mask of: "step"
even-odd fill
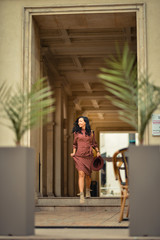
[[[84,204],[80,204],[79,199],[79,197],[39,197],[36,205],[36,209],[39,210],[52,210],[59,209],[60,207],[68,209],[69,208],[74,210],[75,209],[79,207],[82,208],[92,208],[113,207],[120,207],[121,200],[120,197],[106,197],[108,198],[93,197],[86,199]]]
[[[80,197],[39,197],[38,200],[38,206],[78,206],[80,205],[79,198]],[[95,197],[90,197],[92,198],[87,198],[85,199],[85,203],[82,205],[89,206],[120,206],[120,201],[121,203],[120,197],[109,197],[105,198]]]

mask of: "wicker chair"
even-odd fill
[[[127,157],[125,156],[126,152],[129,149],[125,148],[123,149],[121,149],[114,153],[113,158],[112,157],[114,171],[116,180],[118,180],[120,185],[121,191],[121,206],[119,222],[120,222],[123,220],[124,210],[126,202],[126,198],[127,199],[129,195],[128,188],[128,168]],[[128,218],[129,212],[129,207],[128,205],[126,217]]]

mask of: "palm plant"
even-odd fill
[[[15,90],[13,87],[9,87],[4,81],[0,86],[0,106],[1,116],[3,120],[1,123],[6,126],[13,130],[15,137],[15,141],[16,145],[20,145],[20,142],[24,134],[30,129],[40,122],[45,120],[45,116],[53,112],[55,108],[53,104],[55,100],[53,97],[53,92],[50,87],[46,85],[45,78],[43,78],[33,83],[29,92],[26,88],[22,89],[19,85]]]
[[[107,66],[106,68],[101,68],[101,72],[98,76],[104,84],[106,86],[106,90],[111,94],[105,97],[110,100],[113,104],[119,108],[119,115],[121,119],[125,122],[129,123],[139,133],[138,138],[139,136],[139,142],[143,144],[145,130],[148,123],[153,113],[158,107],[160,103],[160,87],[156,86],[149,82],[149,76],[137,76],[137,71],[136,56],[130,50],[127,44],[124,47],[123,53],[121,55],[119,49],[117,52],[117,57],[111,57],[107,62],[106,60]]]

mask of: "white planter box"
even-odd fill
[[[34,235],[34,179],[35,171],[34,167],[35,157],[34,150],[30,148],[24,147],[1,147],[0,150],[0,235]]]
[[[130,205],[130,236],[160,236],[160,146],[129,146],[129,187],[130,195],[129,199]]]

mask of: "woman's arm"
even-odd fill
[[[76,150],[76,148],[73,148],[73,153],[69,154],[71,155],[71,157],[75,156]]]
[[[95,149],[97,153],[97,157],[101,156],[100,155],[100,152],[97,146]]]
[[[100,152],[98,146],[98,145],[95,139],[95,135],[94,130],[92,136],[93,134],[92,139],[93,137],[92,141],[94,150],[95,149],[97,153],[97,157],[101,156],[100,155]]]

